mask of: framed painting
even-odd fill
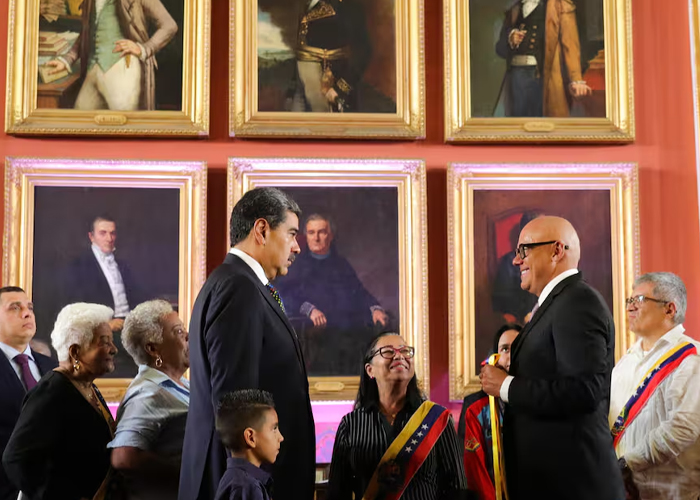
[[[617,360],[632,343],[625,312],[625,298],[639,272],[640,258],[639,254],[638,185],[636,164],[518,164],[498,165],[453,163],[448,168],[447,196],[448,202],[450,329],[450,400],[461,400],[465,395],[480,389],[478,374],[481,362],[490,354],[493,337],[498,329],[507,322],[525,324],[537,298],[520,288],[520,270],[512,264],[521,228],[538,215],[555,215],[570,220],[580,237],[582,250],[578,268],[586,280],[601,293],[614,317],[616,332],[615,356]]]
[[[6,162],[3,264],[3,284],[23,287],[34,302],[37,325],[36,341],[50,346],[50,336],[56,316],[63,306],[75,302],[101,303],[115,309],[115,318],[122,318],[140,302],[157,298],[168,301],[187,325],[192,305],[205,278],[206,224],[206,163],[198,162],[8,158]],[[98,385],[108,401],[119,401],[137,370],[137,366],[121,344],[119,324],[113,327],[115,343],[119,351],[115,359],[115,371],[107,378],[99,380]],[[124,285],[126,303],[116,307],[112,289],[101,261],[111,257]]]
[[[421,139],[425,137],[425,98],[422,0],[231,0],[230,19],[230,136],[246,137],[352,138],[359,139]]]
[[[635,136],[632,58],[631,0],[444,0],[445,29],[445,142],[632,142]]]
[[[369,340],[382,331],[398,332],[416,350],[415,368],[422,390],[429,392],[429,367],[427,289],[427,249],[425,167],[422,161],[410,160],[273,158],[230,158],[228,166],[228,214],[245,192],[256,187],[269,186],[278,187],[290,195],[301,207],[299,242],[301,251],[285,276],[276,279],[274,285],[279,291],[291,322],[301,339],[313,400],[354,400],[359,386],[359,376],[363,369],[363,354]]]
[[[209,124],[210,0],[116,0],[104,2],[99,0],[10,0],[5,131],[10,134],[34,135],[207,136]]]

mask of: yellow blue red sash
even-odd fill
[[[449,410],[430,401],[425,401],[416,411],[399,434],[394,440],[382,457],[363,496],[363,500],[398,500],[414,476],[425,460],[449,422]]]
[[[664,379],[676,369],[686,357],[697,353],[696,347],[691,343],[686,342],[678,345],[665,354],[651,367],[642,380],[633,394],[623,408],[613,425],[611,430],[614,440],[614,446],[616,447],[626,429],[638,415],[645,404]]]
[[[505,469],[504,465],[503,452],[501,444],[502,436],[500,426],[500,413],[497,399],[493,396],[489,396],[491,421],[493,461],[494,481],[496,500],[508,500],[508,496],[506,486]],[[492,354],[488,360],[488,364],[494,366],[496,365],[500,356],[499,354]]]

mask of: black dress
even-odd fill
[[[109,424],[83,396],[68,378],[59,372],[51,371],[44,376],[26,399],[18,421],[2,457],[3,464],[10,480],[31,500],[67,500],[92,499],[106,476],[110,467],[110,451],[106,447],[112,438],[112,431]]]
[[[375,408],[359,408],[344,416],[337,431],[329,477],[329,500],[351,500],[354,493],[356,499],[361,498],[368,486],[378,464],[385,452],[407,423],[420,405],[420,400],[411,404],[407,402],[404,408],[396,417],[393,426],[389,425],[385,417]],[[451,416],[447,426],[424,462],[410,482],[401,497],[402,500],[423,500],[468,498],[467,486],[460,447]]]

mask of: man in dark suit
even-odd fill
[[[272,393],[279,418],[280,430],[285,439],[276,462],[271,468],[274,481],[274,500],[312,500],[314,493],[315,459],[315,432],[303,355],[295,332],[286,315],[282,300],[269,282],[278,276],[285,274],[300,250],[296,238],[299,228],[299,206],[284,193],[274,188],[258,188],[248,192],[238,201],[231,215],[231,249],[224,261],[208,278],[195,302],[190,327],[191,398],[185,436],[180,481],[179,500],[212,500],[226,467],[226,452],[215,430],[214,412],[225,392],[243,389],[261,389]]]
[[[101,215],[92,220],[88,235],[91,246],[77,258],[69,264],[63,278],[61,307],[71,303],[84,302],[103,304],[115,310],[114,319],[109,323],[114,335],[114,342],[118,349],[113,377],[134,377],[137,370],[136,365],[122,346],[119,333],[123,327],[124,319],[131,309],[148,298],[142,296],[137,286],[127,263],[115,257],[117,234],[116,222],[108,215]]]
[[[34,387],[43,374],[58,366],[56,361],[32,350],[28,345],[36,333],[36,326],[33,306],[23,289],[16,287],[2,287],[0,293],[0,457],[4,451],[18,418],[26,392]],[[16,500],[19,492],[9,481],[0,463],[0,500]]]
[[[511,346],[510,375],[493,366],[483,367],[480,377],[485,392],[506,402],[503,427],[505,463],[508,492],[511,500],[620,500],[625,498],[622,479],[613,448],[607,417],[609,406],[611,373],[614,362],[614,326],[612,317],[601,295],[584,281],[577,269],[580,256],[579,239],[572,225],[564,219],[556,217],[540,217],[527,224],[521,232],[513,264],[519,266],[522,288],[539,297],[532,318]]]

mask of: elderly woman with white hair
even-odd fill
[[[108,446],[113,449],[111,461],[114,468],[121,473],[124,493],[129,500],[143,499],[156,500],[177,499],[181,457],[189,400],[189,382],[183,376],[189,365],[188,334],[177,314],[167,301],[153,300],[141,304],[134,308],[125,320],[122,336],[123,345],[139,367],[138,373],[130,385],[118,411],[116,437]]]
[[[55,499],[70,500],[94,499],[99,500],[104,498],[110,475],[110,452],[106,446],[113,437],[114,423],[106,403],[93,382],[114,370],[114,357],[117,352],[108,322],[112,319],[113,310],[103,305],[76,303],[64,307],[58,315],[51,338],[59,360],[59,367],[43,376],[34,389],[28,394],[18,421],[3,455],[3,464],[10,480],[22,491],[23,497],[33,500]]]

